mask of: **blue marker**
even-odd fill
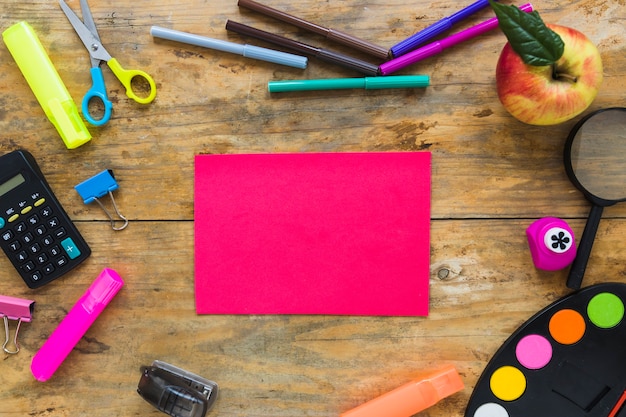
[[[489,0],[478,0],[478,1],[448,17],[446,17],[395,45],[390,48],[390,51],[393,57],[398,57],[407,53],[427,41],[449,29],[455,24],[489,5]]]
[[[235,43],[201,36],[155,26],[151,26],[150,34],[155,37],[184,43],[235,54],[242,55],[242,56],[303,69],[307,67],[307,58],[302,56],[292,54],[255,46],[251,45],[243,45]]]

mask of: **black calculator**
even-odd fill
[[[40,287],[63,275],[82,262],[91,254],[91,250],[56,198],[32,155],[23,149],[0,156],[0,246],[28,286],[32,288]]]

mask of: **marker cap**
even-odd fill
[[[369,89],[405,88],[426,87],[430,84],[430,77],[427,75],[401,75],[399,76],[389,76],[369,77],[365,78],[365,88]]]
[[[463,382],[456,370],[452,365],[428,375],[423,378],[408,383],[342,414],[341,417],[409,417],[433,405],[442,399],[465,388]]]
[[[2,33],[4,42],[48,118],[56,128],[68,149],[74,149],[91,140],[91,135],[81,118],[78,109],[36,34],[31,26],[24,20],[11,26]]]

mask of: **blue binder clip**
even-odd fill
[[[119,211],[115,202],[112,192],[113,191],[119,188],[111,170],[105,170],[100,173],[74,187],[81,197],[86,205],[96,201],[104,211],[110,219],[112,229],[116,231],[122,230],[126,228],[128,224],[128,220]],[[115,226],[115,220],[113,217],[99,199],[107,194],[110,196],[114,210],[118,217],[124,221],[123,225],[118,227]]]

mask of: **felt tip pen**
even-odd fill
[[[426,45],[399,57],[381,64],[379,68],[382,75],[386,75],[390,74],[419,61],[442,52],[445,49],[453,46],[459,43],[485,33],[498,27],[498,19],[495,17],[486,21],[443,39]],[[518,7],[525,12],[533,12],[533,6],[529,3]]]
[[[268,89],[270,93],[301,91],[326,90],[343,89],[364,89],[368,90],[377,89],[408,88],[427,87],[431,78],[427,75],[407,75],[405,76],[373,77],[355,78],[316,79],[308,80],[269,81],[268,85]]]
[[[96,319],[121,288],[124,284],[122,279],[114,270],[105,268],[71,309],[32,359],[31,368],[32,373],[38,381],[47,381],[59,367]]]
[[[2,33],[3,40],[47,117],[55,127],[68,149],[74,149],[90,141],[91,135],[80,116],[76,105],[34,30],[27,22],[23,21],[11,26]]]
[[[305,57],[283,52],[251,45],[244,45],[235,43],[174,30],[156,26],[152,26],[150,32],[153,37],[169,40],[235,54],[246,57],[298,68],[302,69],[306,68],[308,59]]]
[[[255,11],[266,16],[272,17],[280,21],[292,24],[297,27],[319,35],[323,36],[327,39],[359,51],[363,52],[379,59],[386,60],[388,57],[389,51],[382,47],[367,41],[334,29],[322,26],[265,5],[252,0],[238,0],[238,6]]]
[[[344,54],[316,47],[293,40],[239,23],[229,20],[226,22],[226,29],[239,34],[256,38],[266,42],[272,43],[300,54],[309,55],[324,61],[357,71],[367,76],[374,76],[378,75],[378,66]]]
[[[463,20],[489,5],[489,0],[479,0],[474,3],[453,14],[438,21],[395,45],[390,48],[391,56],[398,57],[405,54],[423,44],[438,35],[449,29],[455,24]]]

